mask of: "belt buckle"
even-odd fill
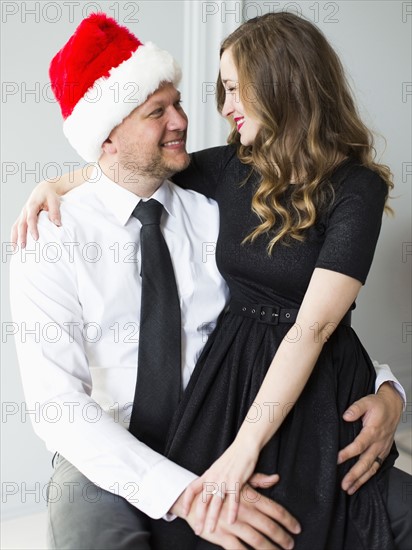
[[[279,323],[280,308],[275,306],[275,307],[268,305],[260,305],[260,311],[258,317],[258,322],[267,324],[276,325]]]

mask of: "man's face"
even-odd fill
[[[171,83],[162,86],[137,108],[117,127],[112,131],[110,138],[117,148],[119,158],[119,162],[123,169],[130,171],[134,174],[163,180],[186,168],[189,163],[189,157],[186,151],[186,140],[188,120],[186,115],[180,104],[180,94]]]

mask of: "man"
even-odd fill
[[[151,44],[142,45],[134,36],[101,13],[83,21],[70,41],[53,59],[50,70],[53,88],[63,110],[65,134],[84,158],[90,161],[99,161],[99,175],[67,196],[63,206],[63,226],[59,228],[40,217],[40,240],[27,246],[39,249],[41,262],[34,255],[16,254],[12,263],[12,305],[15,322],[39,322],[41,336],[17,344],[27,402],[40,408],[39,422],[33,427],[50,449],[58,451],[53,479],[49,489],[49,545],[54,548],[149,548],[148,517],[169,519],[167,513],[182,515],[180,495],[196,476],[174,464],[139,440],[128,430],[135,394],[141,300],[140,251],[141,223],[133,215],[140,200],[151,197],[163,205],[162,229],[171,254],[180,302],[182,330],[182,388],[186,385],[207,335],[225,304],[227,291],[213,261],[204,262],[203,243],[216,242],[218,223],[217,205],[198,194],[177,188],[166,179],[190,163],[185,147],[187,122],[176,86],[181,73],[170,55]],[[239,545],[239,541],[267,540],[264,535],[286,547],[297,522],[279,506],[262,498],[255,502],[252,488],[249,498],[241,501],[241,520],[234,526],[221,522],[218,531],[205,537],[227,549]],[[121,89],[132,81],[137,83],[132,103],[117,102],[111,87],[118,83]],[[91,90],[101,97],[97,102],[88,101],[86,93]],[[193,513],[186,520],[193,526]],[[57,261],[48,261],[56,251]]]
[[[166,459],[127,430],[134,411],[137,358],[140,354],[138,338],[142,295],[140,274],[141,224],[134,216],[139,203],[150,197],[163,205],[162,228],[170,252],[176,278],[182,324],[182,388],[186,386],[207,334],[225,304],[226,290],[213,261],[203,262],[203,243],[216,242],[218,222],[217,206],[199,195],[176,188],[166,178],[188,166],[189,159],[185,149],[187,122],[176,87],[180,72],[169,55],[150,44],[143,45],[125,29],[103,15],[93,15],[83,22],[65,47],[54,57],[50,72],[54,91],[61,105],[66,136],[86,161],[99,161],[99,167],[89,182],[69,194],[62,205],[63,225],[60,229],[49,223],[44,214],[40,219],[40,242],[28,244],[28,248],[38,246],[41,262],[35,255],[15,254],[12,267],[12,300],[15,322],[37,321],[42,326],[40,341],[17,342],[27,401],[35,407],[38,402],[41,412],[34,428],[50,449],[58,451],[49,499],[49,544],[55,548],[149,548],[150,535],[147,517],[171,519],[167,513],[181,515],[182,494],[194,475]],[[221,520],[214,534],[203,533],[204,538],[229,549],[246,542],[256,547],[274,547],[269,539],[288,549],[293,541],[282,526],[294,533],[298,524],[281,507],[262,498],[255,499],[252,489],[241,501],[239,521],[231,526]],[[117,101],[116,89],[126,91],[129,100]],[[129,95],[129,84],[136,84],[132,100]],[[193,528],[193,510],[186,519]]]

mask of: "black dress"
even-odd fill
[[[377,474],[352,497],[340,489],[340,481],[355,461],[336,466],[338,451],[350,443],[361,429],[361,423],[345,423],[341,417],[347,407],[362,396],[374,392],[375,372],[367,354],[351,327],[340,325],[325,345],[310,378],[297,402],[284,405],[285,412],[289,412],[281,427],[262,451],[256,471],[280,474],[280,483],[264,493],[290,510],[301,523],[303,532],[294,540],[296,550],[390,550],[394,548],[389,523],[378,485],[380,476],[395,461],[395,448]],[[310,229],[304,242],[291,241],[289,246],[276,245],[270,258],[266,252],[267,237],[261,236],[252,244],[241,245],[242,241],[259,222],[250,207],[257,180],[254,176],[244,185],[239,185],[250,172],[250,167],[239,163],[234,146],[225,146],[193,154],[190,169],[174,177],[177,184],[203,193],[217,201],[220,209],[220,230],[216,253],[218,266],[230,289],[232,299],[249,304],[268,304],[288,308],[299,308],[315,266],[346,274],[364,283],[371,264],[380,228],[387,187],[379,176],[351,160],[344,161],[330,178],[335,195],[321,214],[315,226]],[[198,362],[170,431],[166,455],[172,460],[200,475],[217,459],[233,440],[252,404],[275,353],[290,324],[269,325],[225,311],[221,316]],[[178,520],[168,524],[162,520],[153,524],[153,548],[187,550],[216,547],[195,536],[184,521]]]

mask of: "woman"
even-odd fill
[[[205,518],[212,530],[226,488],[232,503],[232,521],[236,515],[236,488],[242,486],[254,470],[280,473],[280,482],[266,494],[293,509],[302,525],[302,533],[296,540],[296,548],[392,548],[392,538],[375,476],[359,493],[350,498],[337,488],[348,466],[336,466],[337,451],[351,440],[354,428],[340,420],[349,403],[372,390],[373,374],[368,356],[344,316],[351,309],[369,270],[380,228],[383,209],[392,184],[389,169],[373,162],[370,134],[359,119],[336,54],[318,30],[308,22],[288,13],[270,14],[244,24],[222,43],[218,100],[219,110],[233,122],[230,142],[239,146],[207,153],[207,165],[216,171],[205,179],[222,212],[220,234],[216,252],[218,264],[230,288],[232,302],[199,361],[181,407],[182,414],[171,430],[168,453],[169,457],[199,472],[223,454],[192,486],[195,495],[206,483],[218,489],[212,498],[204,498],[199,514],[199,532]],[[382,466],[380,474],[395,460],[391,454]],[[296,317],[295,324],[282,323],[282,316]],[[274,318],[278,324],[266,324],[263,316]],[[242,164],[233,161],[236,149]],[[201,458],[192,450],[202,448]]]
[[[392,450],[374,477],[351,498],[339,486],[351,463],[336,465],[339,450],[349,444],[361,427],[342,421],[342,414],[353,401],[373,391],[375,375],[369,358],[350,326],[349,312],[369,271],[388,194],[392,186],[389,168],[373,162],[371,135],[358,116],[338,58],[321,33],[312,24],[292,14],[274,13],[246,22],[222,43],[218,99],[219,111],[232,122],[231,145],[195,154],[190,169],[175,178],[176,183],[216,198],[222,215],[217,252],[218,265],[230,288],[232,300],[202,354],[169,433],[168,457],[203,476],[192,484],[192,496],[209,486],[198,512],[198,532],[214,526],[224,498],[231,499],[231,522],[235,519],[240,489],[254,470],[280,473],[280,482],[264,493],[290,508],[302,524],[302,532],[296,540],[295,548],[314,549],[395,548],[378,483],[396,456]],[[153,547],[211,548],[177,521],[159,524]]]

